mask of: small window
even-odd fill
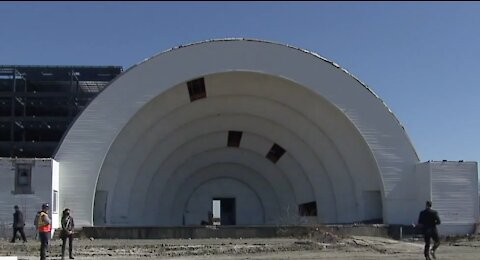
[[[17,194],[30,194],[32,193],[31,186],[31,165],[29,164],[17,164],[16,166],[15,187],[14,193]]]
[[[266,157],[274,163],[275,163],[282,157],[285,152],[285,149],[284,149],[280,146],[277,144],[273,144],[273,145],[270,150],[266,156]]]
[[[317,209],[316,202],[314,201],[312,202],[310,202],[302,204],[299,205],[299,212],[300,216],[317,216]]]
[[[241,138],[242,136],[242,132],[240,131],[229,131],[228,134],[228,146],[231,147],[239,147],[240,145]]]
[[[53,191],[53,207],[52,209],[53,213],[58,213],[58,209],[59,207],[58,203],[59,199],[58,191],[54,190]]]
[[[187,84],[191,102],[192,102],[199,99],[206,98],[206,92],[204,78],[200,78],[190,81],[188,81]]]

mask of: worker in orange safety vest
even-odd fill
[[[42,205],[42,209],[39,216],[37,230],[38,231],[41,244],[40,249],[40,260],[46,260],[46,252],[48,248],[48,241],[50,237],[51,231],[51,221],[48,215],[49,206],[48,203],[46,203]]]

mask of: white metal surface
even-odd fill
[[[23,213],[25,218],[25,229],[28,236],[34,234],[34,220],[36,213],[40,210],[43,203],[49,203],[53,208],[53,190],[58,188],[58,176],[53,170],[58,163],[51,159],[26,159],[0,158],[0,223],[2,227],[9,231],[7,236],[11,236],[11,229],[13,221],[14,205],[18,205],[20,209]],[[32,194],[15,194],[15,175],[17,163],[24,164],[32,164],[31,179]],[[50,216],[52,219],[53,228],[58,228],[59,224],[58,214],[51,211]]]
[[[478,194],[478,185],[477,162],[436,162],[431,164],[432,200],[442,219],[444,224],[439,227],[447,230],[448,226],[456,226],[469,225],[471,229],[469,233],[473,232],[475,225],[479,219]]]
[[[440,161],[433,161],[420,164],[417,167],[417,171],[418,207],[419,211],[423,208],[426,200],[431,200],[433,203],[433,208],[438,211],[442,223],[439,227],[439,232],[443,235],[452,235],[472,233],[479,219],[478,194],[478,175],[476,162]]]
[[[62,207],[71,207],[76,213],[76,221],[80,225],[92,225],[95,190],[108,192],[106,211],[107,224],[115,222],[127,225],[145,225],[144,213],[154,211],[147,224],[167,225],[174,224],[164,214],[181,205],[166,206],[174,200],[164,198],[178,191],[180,183],[188,183],[189,179],[206,167],[222,164],[239,163],[267,181],[274,193],[280,193],[285,199],[279,198],[280,210],[302,201],[311,198],[315,200],[319,211],[318,222],[331,223],[360,221],[383,216],[385,223],[408,223],[416,213],[416,199],[412,193],[411,179],[415,177],[415,168],[418,158],[403,128],[391,112],[373,92],[339,67],[315,54],[283,45],[259,41],[234,39],[199,43],[164,52],[128,70],[108,86],[80,115],[65,137],[55,157],[60,164],[60,190]],[[224,135],[230,130],[244,131],[247,136],[258,137],[259,143],[246,139],[234,156],[228,156],[225,140],[207,136]],[[199,77],[206,78],[207,99],[190,102],[185,82]],[[268,170],[264,156],[273,143],[278,143],[287,150],[286,156]],[[173,178],[180,171],[185,172],[183,179]],[[304,192],[296,188],[309,182]],[[294,170],[299,177],[293,179],[289,170]],[[191,162],[196,158],[205,158],[196,164]],[[381,206],[375,194],[381,194]],[[283,182],[290,188],[280,188]],[[269,173],[278,172],[275,178]]]

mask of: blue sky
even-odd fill
[[[178,45],[214,38],[233,37],[257,38],[288,44],[313,51],[339,64],[373,89],[393,111],[405,127],[422,161],[431,160],[480,160],[480,121],[478,100],[480,96],[480,2],[278,2],[42,2],[0,2],[0,64],[37,65],[122,65],[125,69],[157,53]]]

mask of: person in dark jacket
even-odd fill
[[[432,201],[426,201],[426,209],[420,212],[417,225],[421,228],[424,236],[425,245],[424,250],[424,255],[426,260],[431,260],[429,250],[433,259],[436,259],[435,253],[440,244],[438,233],[436,226],[442,223],[441,222],[439,217],[437,211],[431,209],[432,205]],[[433,238],[434,244],[430,252],[430,240]]]
[[[12,243],[15,243],[16,237],[17,232],[19,232],[23,240],[23,242],[27,242],[27,240],[24,231],[25,222],[24,217],[22,211],[20,211],[18,206],[16,204],[14,207],[15,212],[13,214],[13,236],[11,240]]]
[[[35,240],[38,240],[39,236],[38,228],[39,220],[39,219],[41,215],[41,211],[38,211],[34,219],[35,233]]]
[[[70,214],[70,209],[67,208],[63,210],[61,222],[62,228],[60,236],[62,240],[62,260],[64,259],[65,253],[66,241],[68,237],[69,243],[69,257],[70,259],[74,259],[73,254],[73,245],[72,240],[73,242],[74,226],[74,222],[73,218]]]

